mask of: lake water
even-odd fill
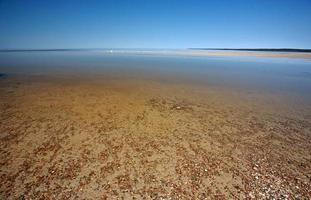
[[[113,75],[119,78],[123,78],[144,79],[158,81],[174,82],[178,81],[206,86],[220,86],[238,88],[293,95],[309,100],[311,95],[311,62],[299,59],[275,58],[235,57],[208,57],[180,56],[172,54],[147,54],[147,55],[136,53],[113,53],[101,51],[62,51],[58,52],[0,52],[0,73],[16,74],[73,74],[92,75],[97,74]]]
[[[311,140],[311,61],[299,59],[225,56],[202,56],[188,55],[184,52],[152,52],[68,51],[48,52],[0,52],[0,167],[0,180],[2,184],[0,191],[0,199],[21,198],[45,198],[54,195],[56,199],[70,198],[99,199],[105,195],[118,198],[128,198],[134,194],[137,199],[153,197],[166,198],[174,197],[188,199],[194,198],[203,199],[208,195],[228,199],[263,198],[262,193],[267,198],[281,199],[285,197],[301,199],[308,199],[310,192]]]

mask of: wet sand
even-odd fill
[[[276,58],[299,59],[303,59],[307,61],[311,61],[311,53],[295,52],[281,52],[249,51],[245,51],[223,50],[205,50],[193,49],[190,49],[186,50],[107,50],[103,51],[104,53],[111,54],[125,54],[148,55],[153,55],[170,56],[174,55],[181,56],[188,56],[211,57],[249,57],[270,58]]]
[[[310,61],[311,59],[311,53],[292,53],[272,52],[274,53],[268,52],[261,52],[241,51],[208,51],[200,50],[202,51],[196,50],[198,51],[190,52],[191,55],[206,56],[221,56],[228,57],[226,56],[241,57],[252,57],[271,58],[287,58],[304,59]]]
[[[311,106],[293,102],[283,96],[272,93],[266,94],[217,86],[203,86],[125,77],[121,79],[105,76],[90,76],[17,75],[0,78],[0,181],[0,199],[148,199],[307,199],[311,198]]]

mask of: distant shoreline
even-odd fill
[[[311,49],[230,49],[200,48],[178,49],[172,50],[174,49],[131,49],[97,48],[91,49],[14,49],[0,50],[0,53],[14,53],[40,52],[82,52],[101,51],[105,54],[116,55],[116,54],[141,55],[146,55],[177,56],[189,56],[212,57],[251,57],[274,58],[286,58],[305,59],[311,62]]]
[[[184,50],[202,50],[223,51],[244,51],[265,52],[275,52],[294,53],[311,53],[311,49],[305,49],[285,48],[187,48]],[[0,52],[38,52],[59,51],[85,51],[104,50],[123,50],[123,49],[123,48],[67,48],[60,48],[58,49],[0,49]],[[125,49],[128,50],[146,50],[148,49],[144,48],[124,48]],[[147,50],[163,50],[164,49],[154,49],[150,49]],[[171,49],[172,50],[177,50],[175,49]],[[170,50],[170,49],[166,49],[166,50]]]
[[[303,49],[285,48],[188,48],[191,50],[207,50],[224,51],[254,51],[259,52],[257,51],[264,52],[295,52],[300,53],[298,52],[307,53],[311,53],[311,49]]]

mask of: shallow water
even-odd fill
[[[311,92],[310,62],[298,59],[238,57],[206,57],[165,54],[114,53],[99,51],[67,51],[65,52],[22,52],[0,53],[0,183],[0,199],[45,199],[51,197],[58,199],[94,199],[107,198],[128,199],[132,197],[139,199],[163,198],[168,199],[248,199],[253,198],[282,199],[286,197],[293,199],[310,199],[311,155]]]
[[[303,99],[307,101],[311,100],[311,62],[298,59],[276,58],[234,57],[206,57],[180,56],[172,54],[140,54],[135,52],[131,53],[112,53],[105,51],[97,51],[92,51],[39,52],[0,52],[0,73],[17,74],[60,74],[99,75],[113,76],[120,78],[127,78],[148,80],[164,82],[176,82],[196,84],[203,86],[216,86],[240,89],[244,89],[261,92],[275,93]]]

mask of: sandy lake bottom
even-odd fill
[[[311,199],[311,104],[309,91],[311,91],[311,64],[295,61],[273,60],[251,60],[219,58],[199,58],[138,56],[100,57],[100,53],[83,55],[57,53],[33,54],[26,53],[14,55],[1,54],[0,69],[0,187],[0,199],[196,199]]]

